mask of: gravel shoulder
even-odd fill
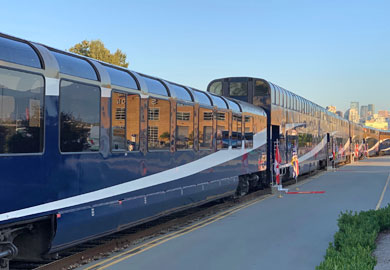
[[[375,270],[389,270],[390,268],[390,231],[384,231],[379,234],[377,241],[377,247],[375,251],[374,250],[374,255],[377,259],[377,264],[374,269]]]

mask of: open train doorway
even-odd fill
[[[275,142],[276,142],[280,140],[280,126],[275,125],[271,125],[271,136],[269,148],[271,150],[269,151],[268,152],[269,157],[266,158],[270,161],[270,166],[268,166],[270,173],[270,175],[274,176],[273,167],[273,163],[275,159],[275,148],[274,150]]]

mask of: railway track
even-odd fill
[[[176,231],[205,218],[211,216],[228,209],[251,201],[271,193],[271,189],[267,189],[255,191],[239,198],[233,198],[231,197],[214,201],[182,211],[158,218],[158,219],[135,226],[76,246],[54,255],[52,260],[37,262],[23,262],[11,261],[9,270],[71,270],[95,260],[107,257],[115,253],[160,236]],[[300,182],[311,176],[312,174],[300,176]],[[296,181],[290,181],[285,184],[294,184]]]

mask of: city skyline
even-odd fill
[[[344,118],[352,122],[363,124],[363,125],[383,130],[390,130],[390,110],[381,110],[375,111],[375,104],[363,104],[359,107],[360,103],[355,101],[350,101],[350,107],[344,113],[339,110],[335,106],[331,105],[326,106],[326,110],[336,114],[343,118]]]

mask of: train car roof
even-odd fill
[[[252,104],[242,101],[238,100],[236,102],[239,104],[242,109],[242,112],[245,112],[254,114],[261,115],[266,117],[266,112],[261,108]]]

